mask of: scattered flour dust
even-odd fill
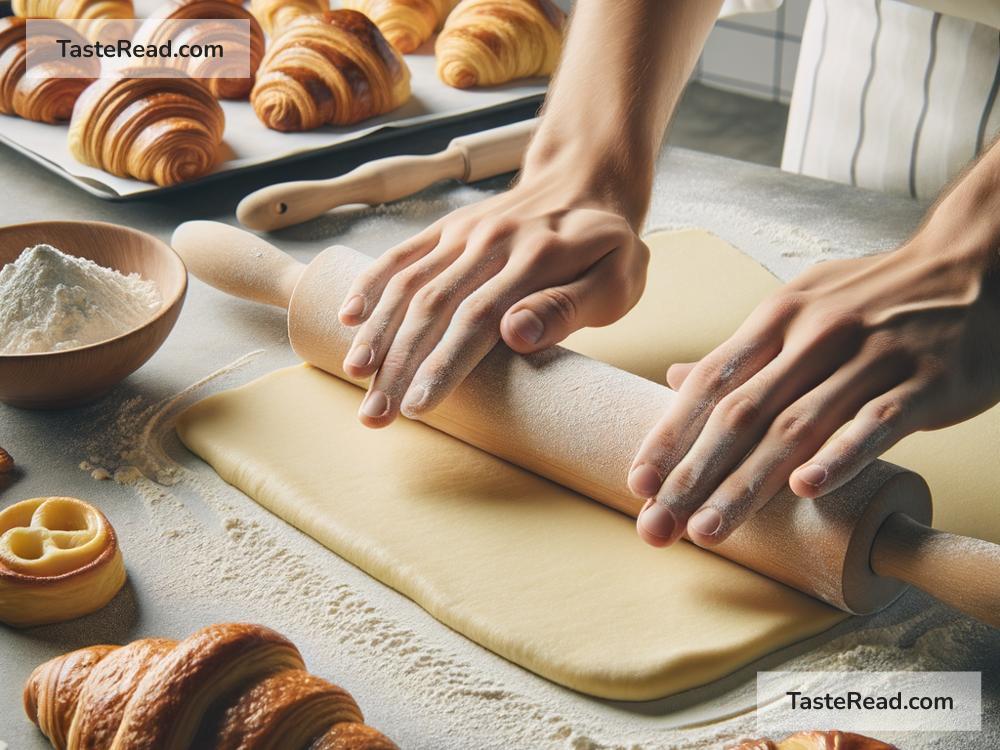
[[[77,445],[88,454],[80,466],[98,478],[109,477],[132,489],[145,507],[145,518],[120,529],[127,561],[142,574],[143,587],[162,603],[161,620],[183,610],[183,617],[203,624],[224,618],[252,618],[283,632],[302,648],[312,671],[337,681],[354,694],[371,724],[408,747],[591,750],[666,750],[722,748],[756,735],[753,713],[743,708],[707,723],[702,719],[680,728],[670,726],[670,717],[592,700],[553,685],[483,651],[424,616],[414,617],[412,605],[280,521],[188,457],[183,465],[170,456],[183,455],[172,426],[177,414],[213,381],[223,379],[256,356],[253,352],[158,404],[132,397],[114,405],[100,445]],[[804,671],[976,669],[974,656],[964,665],[958,655],[997,647],[989,629],[949,614],[916,596],[890,618],[876,616],[801,655],[770,668]],[[908,749],[954,747],[954,737],[912,736],[888,739]],[[92,624],[95,643],[129,615],[113,604]],[[753,706],[753,675],[738,690],[743,706]],[[404,742],[406,737],[433,738],[431,744]],[[193,629],[191,622],[171,626]],[[182,637],[182,631],[158,634]]]
[[[41,244],[24,250],[17,260],[0,269],[0,354],[25,354],[64,350],[96,343],[116,337],[141,325],[160,307],[162,300],[155,283],[141,278],[138,274],[125,275],[88,260],[67,254],[49,245]]]

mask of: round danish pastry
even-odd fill
[[[0,511],[0,621],[16,627],[23,627],[64,621],[85,615],[104,607],[122,587],[126,576],[124,564],[115,533],[107,518],[94,507],[78,499],[66,497],[44,497],[22,501]]]

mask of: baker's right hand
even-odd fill
[[[358,328],[344,363],[345,372],[356,379],[374,375],[358,415],[364,425],[383,428],[401,412],[413,418],[439,405],[501,339],[515,352],[530,353],[554,345],[581,327],[609,325],[631,309],[644,289],[649,252],[621,207],[562,174],[542,170],[526,173],[511,190],[457,210],[383,255],[354,283],[339,313],[341,322]]]

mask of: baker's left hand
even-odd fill
[[[374,376],[358,416],[366,426],[377,428],[390,424],[400,412],[413,418],[438,406],[502,338],[512,350],[526,354],[554,345],[580,327],[608,325],[626,313],[637,302],[644,285],[649,252],[618,204],[602,198],[603,192],[575,189],[569,178],[527,170],[511,190],[457,210],[381,257],[354,283],[340,314],[342,323],[359,326],[343,367],[349,375],[359,378]]]
[[[788,483],[799,497],[816,498],[842,486],[901,438],[913,432],[940,428],[969,418],[1000,401],[1000,285],[997,249],[961,256],[932,232],[925,232],[894,252],[867,258],[826,262],[815,266],[758,307],[732,337],[697,363],[674,365],[667,374],[668,383],[679,396],[639,449],[628,478],[631,491],[648,500],[637,522],[640,537],[654,546],[670,545],[686,533],[699,546],[717,545]]]

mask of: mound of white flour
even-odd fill
[[[101,342],[131,330],[146,322],[161,304],[161,297],[154,282],[142,279],[138,274],[125,275],[85,259],[66,254],[49,245],[42,244],[24,250],[15,262],[7,264],[0,272],[0,354],[23,354],[64,350]]]

